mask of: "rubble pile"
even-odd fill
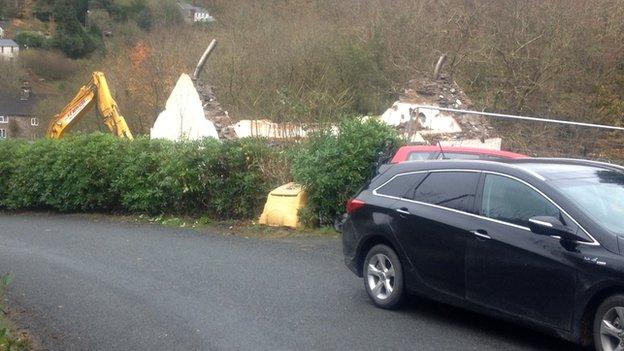
[[[493,148],[500,148],[501,141],[486,118],[482,116],[449,112],[418,107],[425,106],[470,110],[474,108],[472,102],[465,93],[448,75],[443,74],[436,80],[426,77],[419,77],[409,81],[405,90],[398,100],[380,117],[383,121],[393,126],[412,143],[433,144],[440,142],[447,145]]]
[[[470,110],[474,109],[474,105],[465,93],[448,75],[442,74],[439,80],[433,80],[428,78],[424,78],[410,81],[407,88],[401,98],[408,102],[415,102],[421,104],[428,102],[434,102],[433,106],[437,106],[447,108]],[[462,129],[462,133],[454,136],[456,138],[489,138],[495,135],[493,128],[485,117],[478,115],[460,114],[452,113],[452,115],[458,123]]]
[[[227,112],[224,110],[216,99],[216,95],[214,92],[214,87],[198,80],[195,83],[195,87],[198,93],[203,106],[205,117],[207,120],[212,121],[221,140],[228,139],[235,139],[237,136],[232,121]]]

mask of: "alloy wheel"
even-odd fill
[[[389,298],[394,291],[395,285],[395,269],[390,259],[385,254],[378,253],[369,260],[367,268],[367,278],[368,286],[373,296],[380,300],[385,300]]]
[[[617,306],[608,310],[603,316],[600,327],[600,340],[603,351],[624,351],[624,307]]]

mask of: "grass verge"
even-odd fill
[[[4,298],[6,290],[12,279],[11,274],[5,274],[0,280],[0,296],[1,300],[0,307],[2,313],[0,313],[0,351],[27,351],[32,350],[31,344],[26,333],[19,333],[14,327],[8,317],[8,309],[4,304],[5,300]]]

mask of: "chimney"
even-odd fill
[[[25,80],[22,84],[20,95],[20,101],[26,101],[30,99],[31,94],[32,90],[28,82],[26,81]]]

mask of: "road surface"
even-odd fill
[[[61,215],[0,215],[0,271],[13,273],[15,277],[8,295],[8,303],[20,312],[18,321],[38,337],[45,350],[389,350],[575,350],[571,344],[505,322],[425,300],[414,300],[401,312],[382,311],[372,305],[362,287],[362,282],[343,266],[339,239],[334,238],[284,239],[259,239],[201,233],[155,225],[126,223],[114,220]]]

